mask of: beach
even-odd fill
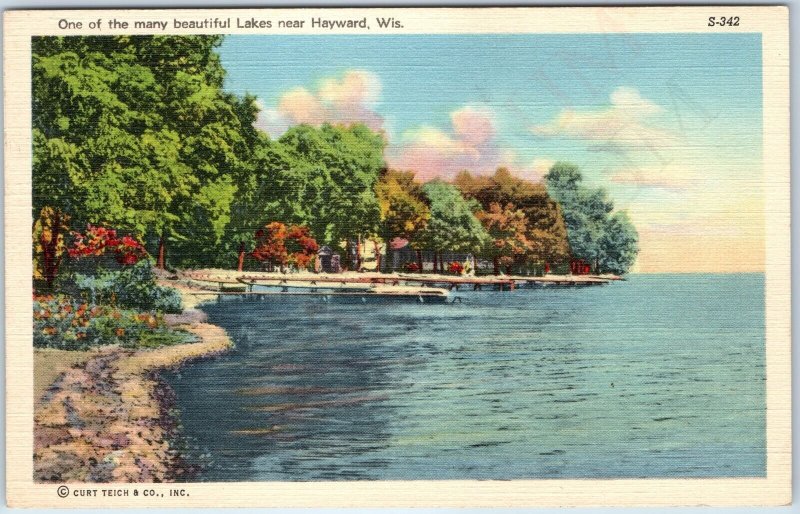
[[[34,349],[35,366],[34,371],[34,480],[44,482],[168,482],[191,473],[191,469],[182,462],[179,441],[179,425],[174,414],[174,394],[158,374],[164,370],[177,368],[189,362],[218,355],[232,348],[233,344],[222,328],[204,322],[205,314],[195,309],[199,302],[187,287],[180,287],[185,307],[184,314],[171,316],[168,323],[196,335],[198,342],[148,349],[128,349],[117,346],[109,346],[86,351],[69,351],[50,349]]]

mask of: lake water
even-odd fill
[[[197,479],[212,481],[254,481],[573,478],[765,476],[765,367],[763,274],[728,275],[633,275],[627,281],[600,287],[525,289],[509,292],[457,292],[463,303],[435,305],[414,303],[348,304],[305,297],[229,298],[205,307],[211,322],[226,328],[237,349],[224,356],[194,364],[167,378],[176,391],[190,459],[203,468]]]

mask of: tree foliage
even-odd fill
[[[438,251],[447,251],[477,253],[483,249],[489,240],[489,235],[475,214],[481,206],[475,201],[465,199],[456,187],[452,185],[439,180],[433,180],[423,185],[422,190],[426,197],[430,206],[430,218],[425,227],[413,243],[422,248],[432,249]]]
[[[425,228],[431,215],[427,200],[421,185],[415,181],[413,172],[406,172],[394,170],[387,170],[381,177],[375,188],[385,235],[390,238],[397,237],[412,239]]]
[[[256,137],[252,122],[257,111],[252,97],[238,98],[222,91],[224,72],[214,48],[222,41],[219,36],[97,36],[88,37],[38,37],[33,39],[33,138],[34,210],[48,205],[70,214],[77,223],[103,223],[133,232],[152,242],[164,238],[175,245],[174,262],[185,265],[206,261],[221,237],[230,214],[230,204],[241,176],[248,171],[251,146]]]
[[[493,176],[477,176],[465,171],[456,176],[454,183],[466,197],[477,200],[482,206],[481,218],[493,239],[487,250],[490,256],[498,258],[506,268],[513,263],[527,263],[559,262],[567,259],[569,255],[566,227],[559,206],[549,195],[544,185],[524,180],[514,176],[506,168],[499,168]]]
[[[613,203],[604,189],[592,189],[583,185],[581,173],[577,167],[569,163],[559,162],[554,165],[545,177],[548,190],[562,207],[569,237],[569,241],[573,256],[590,262],[596,272],[626,273],[632,265],[638,253],[638,234],[625,212],[614,212]]]
[[[282,267],[288,264],[293,266],[297,269],[306,269],[316,256],[319,246],[315,239],[311,237],[309,227],[294,225],[288,227],[280,222],[272,222],[255,232],[256,246],[251,255],[257,260],[266,264],[269,269],[273,269],[275,265]]]
[[[69,217],[60,210],[50,207],[42,207],[33,227],[33,278],[35,282],[43,282],[48,289],[52,287],[57,275],[66,250],[65,236],[68,231]]]

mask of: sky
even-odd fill
[[[416,171],[418,179],[451,178],[462,169],[487,175],[503,165],[518,176],[538,182],[556,160],[578,164],[588,185],[607,189],[618,210],[627,210],[640,235],[640,252],[634,272],[717,272],[764,271],[764,213],[762,169],[761,35],[741,34],[628,34],[328,36],[227,36],[219,50],[227,73],[225,89],[237,94],[255,94],[262,109],[256,125],[276,138],[294,123],[361,122],[385,133],[388,141],[385,157],[391,167]]]

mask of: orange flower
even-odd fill
[[[116,328],[116,335],[117,337],[121,337],[124,336],[125,332],[126,331],[122,328],[118,328],[117,330]]]

